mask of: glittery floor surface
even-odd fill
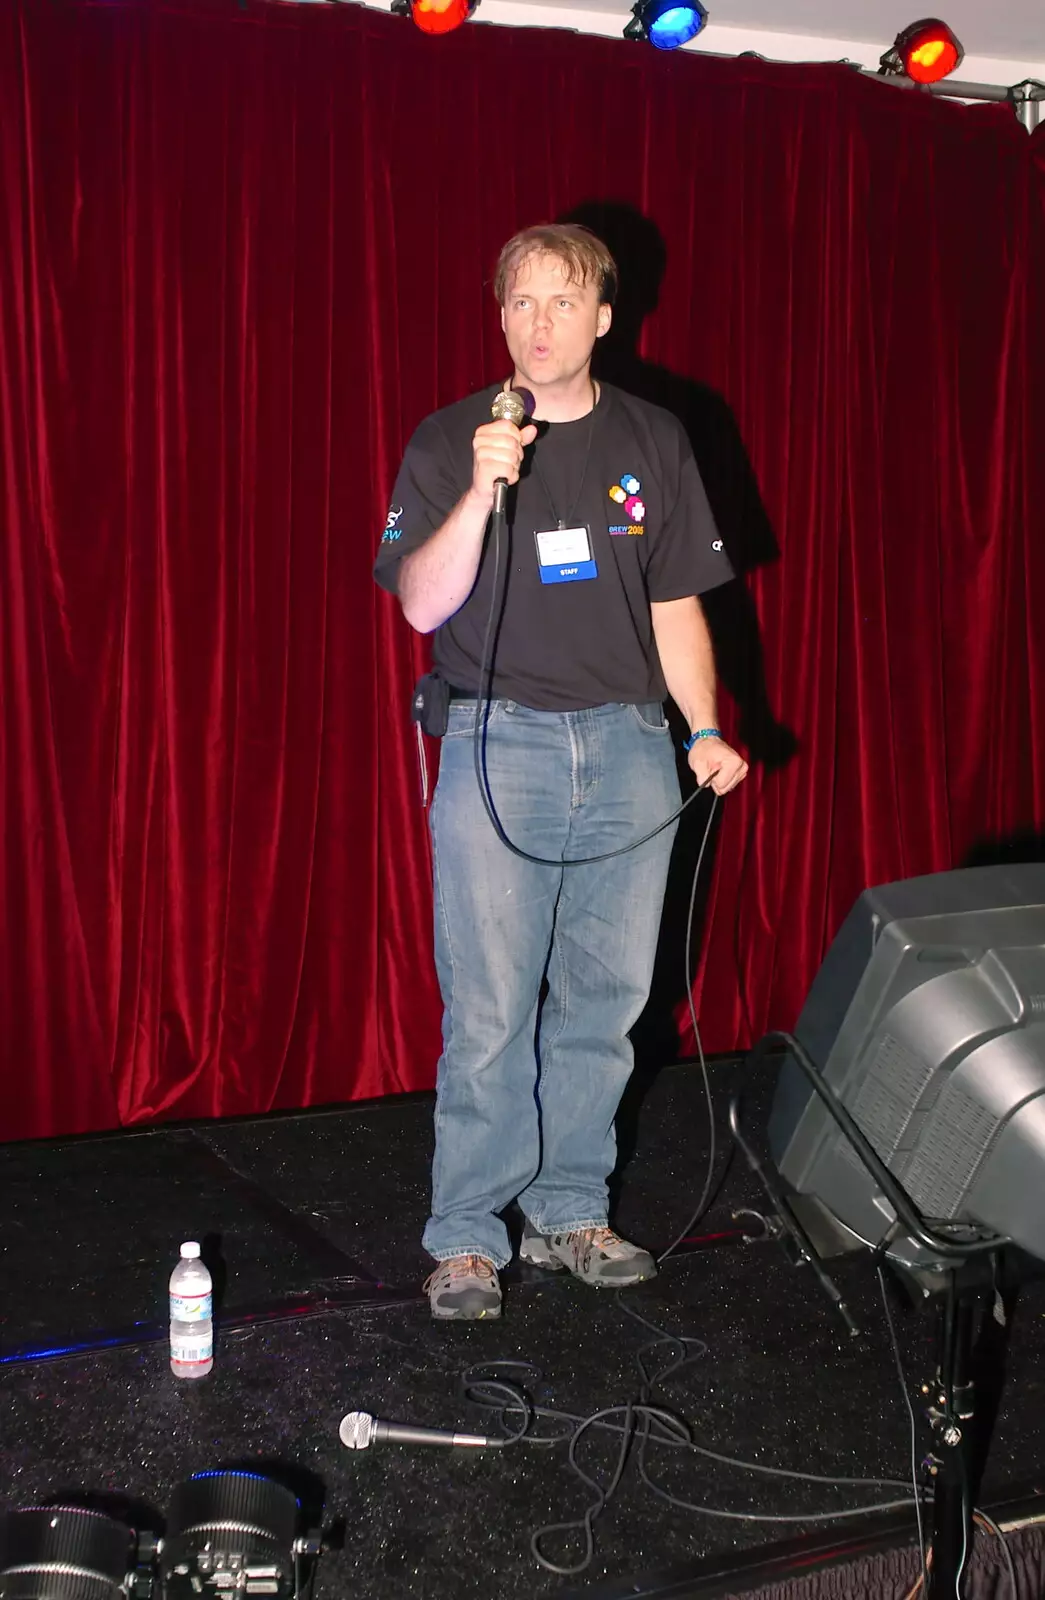
[[[594,1524],[594,1555],[583,1573],[564,1578],[539,1566],[530,1547],[535,1530],[579,1518],[593,1494],[570,1469],[564,1444],[472,1453],[385,1445],[350,1453],[338,1443],[338,1421],[349,1410],[441,1428],[496,1431],[497,1423],[461,1394],[461,1373],[492,1362],[512,1362],[538,1404],[582,1416],[639,1397],[638,1352],[653,1336],[622,1308],[707,1347],[656,1396],[690,1419],[695,1441],[723,1455],[823,1476],[906,1477],[910,1440],[877,1283],[865,1258],[846,1262],[836,1273],[866,1333],[853,1341],[804,1269],[793,1268],[775,1243],[710,1247],[669,1260],[657,1280],[619,1298],[525,1269],[509,1272],[501,1322],[434,1326],[423,1301],[406,1299],[231,1330],[242,1308],[343,1291],[351,1274],[412,1290],[429,1268],[417,1241],[425,1212],[432,1106],[423,1096],[355,1108],[74,1141],[0,1147],[1,1348],[70,1346],[86,1335],[163,1318],[167,1278],[181,1238],[202,1237],[221,1266],[218,1283],[226,1326],[212,1375],[193,1385],[171,1378],[163,1344],[127,1346],[0,1366],[0,1504],[8,1507],[73,1496],[159,1526],[174,1486],[197,1470],[246,1464],[288,1480],[332,1533],[316,1574],[315,1596],[377,1600],[579,1593],[640,1574],[724,1552],[769,1545],[810,1530],[813,1522],[770,1521],[904,1497],[902,1489],[840,1488],[769,1477],[660,1446],[647,1452],[648,1475],[679,1500],[732,1513],[728,1518],[667,1505],[642,1481],[634,1455],[617,1491]],[[707,1153],[707,1114],[695,1069],[677,1066],[660,1073],[642,1105],[616,1217],[622,1230],[660,1249],[681,1230],[702,1186]],[[1006,1380],[987,1469],[986,1490],[1045,1475],[1045,1284],[1023,1291],[1006,1356]],[[932,1372],[932,1321],[896,1303],[898,1334],[911,1383]],[[700,1233],[729,1228],[735,1207],[760,1203],[750,1178],[734,1160]],[[579,1445],[578,1462],[604,1484],[612,1475],[620,1436],[594,1430]],[[560,1567],[583,1560],[585,1540],[575,1529],[545,1538],[542,1552]],[[733,1068],[712,1067],[720,1124]]]

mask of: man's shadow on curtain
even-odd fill
[[[638,349],[643,322],[658,306],[667,259],[666,244],[656,224],[628,204],[590,201],[574,208],[556,220],[584,224],[607,244],[619,267],[620,283],[611,330],[595,347],[594,375],[672,412],[685,428],[737,580],[705,596],[703,604],[714,641],[719,676],[739,708],[739,738],[752,763],[774,770],[789,762],[798,748],[794,734],[773,715],[766,683],[760,627],[744,576],[779,558],[779,551],[735,417],[726,401],[716,390],[643,359]],[[678,1056],[678,1036],[674,1012],[687,993],[684,953],[693,877],[710,803],[699,799],[683,813],[673,854],[650,1001],[633,1034],[637,1067],[617,1120],[621,1169],[633,1151],[638,1108],[660,1066]],[[700,952],[721,807],[709,840],[694,908],[693,959]],[[683,797],[693,793],[693,780],[677,740]]]

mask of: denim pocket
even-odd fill
[[[472,736],[474,732],[477,707],[482,715],[485,709],[485,724],[487,728],[494,726],[503,719],[506,714],[508,703],[502,700],[493,700],[483,709],[476,700],[452,700],[448,709],[448,726],[444,738],[460,738]]]
[[[663,703],[655,703],[631,704],[629,708],[640,728],[648,732],[655,733],[667,732],[669,727]]]

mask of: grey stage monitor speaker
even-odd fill
[[[976,867],[867,889],[855,905],[827,953],[794,1032],[880,1157],[926,1219],[989,1229],[1045,1260],[1045,864]],[[784,1062],[768,1129],[777,1169],[793,1191],[808,1196],[857,1241],[876,1246],[894,1221],[892,1208],[794,1062]],[[901,1237],[890,1242],[888,1255],[913,1267],[936,1265],[925,1246]]]

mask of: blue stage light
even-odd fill
[[[705,15],[693,5],[678,6],[671,7],[648,25],[649,40],[657,48],[665,50],[675,49],[695,37],[704,25]]]
[[[696,0],[689,4],[679,4],[674,0],[638,0],[633,7],[633,19],[624,30],[626,38],[646,40],[661,50],[673,50],[695,38],[707,23],[707,10]]]

